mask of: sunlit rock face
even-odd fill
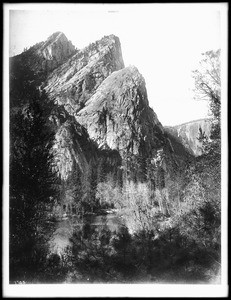
[[[42,68],[45,69],[51,70],[55,68],[76,52],[75,48],[72,44],[62,32],[57,32],[53,34],[46,40],[48,41],[43,42],[40,46],[36,51],[36,53],[44,58],[44,60],[42,64]]]
[[[200,134],[200,130],[201,128],[201,132],[205,134],[208,138],[210,137],[211,127],[211,120],[209,119],[202,119],[194,121],[175,126],[171,127],[165,127],[165,130],[171,134],[179,140],[189,152],[190,153],[196,156],[198,156],[202,154],[202,142],[198,139]]]
[[[152,155],[153,150],[162,147],[165,141],[163,128],[156,115],[149,106],[144,78],[139,72],[137,68],[133,66],[129,66],[113,73],[104,80],[95,93],[86,103],[84,108],[76,114],[76,120],[86,128],[89,134],[90,138],[94,140],[100,148],[108,148],[118,150],[122,156],[128,152],[138,155],[139,154]]]
[[[45,80],[49,73],[59,66],[66,62],[68,58],[74,55],[77,51],[73,45],[62,32],[56,32],[49,37],[46,41],[38,43],[23,52],[19,55],[15,56],[11,58],[12,63],[22,60],[22,63],[26,63],[31,70],[36,74],[42,75],[42,80]]]
[[[86,129],[77,122],[74,117],[68,114],[63,107],[55,106],[50,117],[50,122],[53,124],[55,132],[55,136],[52,149],[51,148],[53,159],[53,168],[54,172],[58,175],[61,180],[67,180],[74,170],[74,166],[78,166],[79,170],[82,174],[87,173],[89,165],[89,161],[92,157],[96,149],[95,145],[91,141],[87,132]]]
[[[84,107],[87,100],[92,96],[104,79],[108,77],[113,72],[122,69],[124,66],[119,38],[117,36],[111,35],[103,38],[97,42],[93,43],[81,50],[79,50],[72,57],[59,67],[57,68],[49,75],[45,84],[45,88],[51,98],[55,100],[59,104],[63,104],[65,108],[70,114],[74,114]]]
[[[67,121],[61,125],[57,131],[55,137],[53,149],[54,159],[54,167],[61,179],[66,180],[72,172],[74,164],[75,163],[77,164],[82,172],[86,172],[88,165],[87,160],[79,142],[78,141],[78,137],[83,134],[81,126],[78,123],[74,124],[69,121]]]

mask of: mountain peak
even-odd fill
[[[31,48],[33,53],[33,58],[29,56],[30,66],[33,70],[38,71],[44,71],[49,72],[65,62],[68,58],[76,53],[75,46],[67,38],[64,33],[58,31],[49,36],[46,41],[44,41],[35,45]],[[31,52],[30,48],[28,52]]]
[[[108,35],[110,36],[105,36],[101,39],[93,43],[78,51],[63,64],[52,72],[48,78],[47,82],[46,89],[50,96],[58,102],[64,104],[69,113],[73,114],[84,106],[87,100],[94,94],[101,83],[111,74],[116,71],[124,68],[124,64],[122,54],[119,38],[114,35]]]
[[[43,48],[44,48],[51,44],[52,43],[54,43],[60,41],[67,41],[68,43],[68,40],[64,33],[59,31],[57,32],[56,32],[49,36],[46,41],[43,42]]]
[[[116,40],[119,40],[119,37],[115,36],[117,35],[111,34],[106,36],[105,35],[102,39]]]
[[[59,31],[58,31],[54,33],[49,36],[47,40],[54,39],[55,39],[59,36],[62,35],[66,36],[65,35],[63,32]]]
[[[54,59],[52,58],[59,60],[74,54],[75,50],[75,48],[72,43],[68,40],[64,33],[58,31],[54,33],[50,36],[48,38],[38,50],[38,53],[42,54],[46,59]]]

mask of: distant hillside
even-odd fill
[[[189,153],[198,156],[202,154],[201,143],[198,139],[199,135],[199,131],[201,127],[202,132],[208,137],[210,136],[211,126],[211,119],[200,119],[198,120],[192,121],[178,125],[174,126],[167,126],[165,127],[165,131],[170,139],[175,141],[175,145],[177,142],[181,144],[186,148]],[[178,149],[179,151],[179,146]]]

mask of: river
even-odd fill
[[[123,226],[123,222],[122,218],[118,216],[115,212],[111,213],[100,215],[91,214],[93,215],[86,215],[82,220],[78,217],[74,216],[67,217],[55,223],[55,229],[49,242],[50,251],[53,253],[61,254],[67,246],[71,246],[70,238],[75,230],[80,230],[84,224],[88,223],[92,227],[102,228],[106,226],[110,231],[114,232],[114,231],[118,232],[119,228]]]

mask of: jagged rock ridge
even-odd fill
[[[91,44],[83,49],[78,51],[65,63],[51,73],[48,77],[45,86],[46,91],[48,92],[51,98],[55,100],[58,104],[63,104],[70,114],[74,114],[84,107],[85,103],[93,94],[104,79],[108,77],[111,73],[124,67],[120,43],[118,37],[111,35],[101,39],[101,40]]]
[[[62,32],[56,32],[47,39],[47,41],[42,44],[37,50],[37,54],[41,56],[45,59],[43,64],[43,68],[46,69],[51,70],[58,66],[60,64],[64,62],[64,61],[75,53],[75,48]]]
[[[67,38],[62,32],[56,32],[49,37],[45,42],[41,42],[31,47],[25,51],[21,54],[11,58],[11,61],[20,60],[27,63],[28,67],[32,70],[37,73],[42,73],[44,80],[48,74],[53,70],[63,63],[77,51],[72,43]]]

